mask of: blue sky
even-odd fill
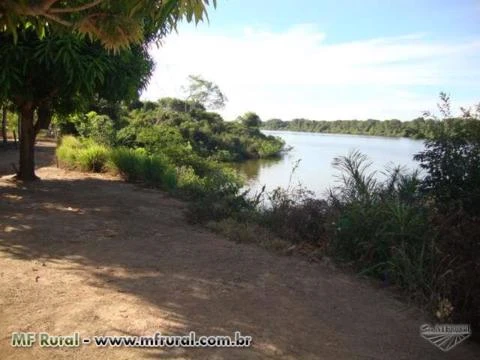
[[[165,96],[185,97],[181,89],[189,74],[198,74],[217,83],[230,99],[222,114],[229,120],[247,111],[256,111],[264,120],[275,117],[287,120],[297,117],[332,120],[336,119],[397,118],[406,120],[419,116],[425,110],[434,110],[439,91],[451,93],[454,108],[472,105],[480,101],[480,0],[474,0],[404,0],[400,1],[376,0],[323,0],[218,0],[218,8],[210,11],[210,23],[196,26],[186,24],[181,26],[178,34],[172,34],[165,39],[162,46],[151,50],[157,65],[149,87],[143,94],[143,98],[154,99]]]

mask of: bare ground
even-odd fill
[[[44,180],[28,185],[17,184],[3,176],[0,183],[0,359],[288,359],[479,359],[480,350],[477,344],[466,342],[446,354],[438,350],[419,336],[419,326],[426,321],[419,311],[395,300],[390,293],[363,280],[320,264],[310,263],[295,257],[278,256],[253,245],[235,244],[203,229],[186,223],[183,216],[184,204],[160,192],[126,184],[112,177],[63,171],[52,166],[39,169],[37,174]],[[163,349],[96,348],[92,345],[73,349],[47,349],[36,346],[29,349],[11,348],[10,337],[12,331],[41,332],[63,335],[78,331],[83,335],[148,335],[159,331],[166,334],[183,334],[193,331],[206,335],[231,335],[235,330],[252,336],[254,344],[250,349]],[[39,164],[44,165],[52,161],[53,144],[40,143]],[[0,176],[12,168],[6,164],[17,157],[11,150],[0,154]]]

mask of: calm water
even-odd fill
[[[393,138],[351,135],[308,133],[281,131],[264,131],[264,133],[282,138],[288,146],[293,146],[292,150],[279,159],[265,160],[254,160],[239,164],[238,169],[248,178],[248,186],[254,190],[258,190],[265,184],[268,191],[278,187],[287,187],[290,181],[292,170],[298,160],[300,162],[292,178],[292,186],[300,183],[320,196],[331,186],[335,186],[337,172],[331,164],[334,157],[347,154],[352,150],[358,150],[367,155],[373,163],[371,169],[377,171],[377,177],[382,178],[381,171],[388,165],[402,165],[409,169],[417,169],[417,163],[412,159],[413,155],[423,149],[423,141],[404,138]]]

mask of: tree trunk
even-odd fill
[[[52,113],[49,106],[45,104],[39,107],[37,111],[38,117],[38,118],[34,126],[34,130],[35,138],[42,129],[48,129],[51,122],[52,117]]]
[[[1,129],[3,141],[3,142],[6,146],[8,141],[7,136],[6,126],[7,120],[7,108],[5,104],[2,109],[2,120]]]
[[[32,181],[38,179],[35,173],[34,144],[35,140],[34,125],[34,108],[32,103],[28,102],[20,106],[20,117],[21,129],[19,137],[20,137],[20,163],[19,165],[20,169],[17,178],[24,181]]]

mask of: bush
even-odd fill
[[[436,247],[441,259],[438,266],[438,285],[440,295],[436,302],[447,301],[451,306],[452,310],[449,314],[440,313],[445,319],[470,323],[474,329],[480,327],[480,241],[480,159],[480,133],[478,120],[469,121],[465,126],[458,129],[456,123],[446,120],[445,127],[449,127],[449,133],[441,133],[437,139],[427,142],[425,150],[415,156],[426,173],[421,189],[422,193],[430,202],[431,214],[431,222],[437,231]]]
[[[157,155],[148,155],[144,149],[115,148],[111,150],[110,159],[110,168],[115,170],[124,177],[127,181],[134,182],[141,181],[151,185],[157,186],[168,189],[173,189],[176,184],[176,177],[175,170],[163,156]]]
[[[375,181],[375,173],[368,171],[370,163],[366,157],[358,152],[354,152],[345,157],[339,157],[334,160],[334,166],[342,172],[340,186],[330,192],[330,202],[338,214],[330,247],[333,256],[342,261],[352,263],[364,273],[377,276],[403,287],[414,287],[421,290],[430,280],[426,279],[425,267],[420,265],[432,262],[431,253],[425,250],[425,243],[432,240],[427,235],[431,234],[425,207],[421,202],[415,202],[418,181],[415,173],[409,175],[403,174],[399,168],[387,173],[389,177],[383,182]]]
[[[105,170],[105,166],[107,162],[109,154],[109,150],[104,146],[93,143],[86,145],[86,147],[79,150],[76,160],[79,166],[80,170],[85,171],[97,172],[101,172]]]
[[[461,208],[472,214],[480,215],[480,139],[456,138],[442,137],[442,138],[426,142],[426,150],[416,155],[415,160],[420,161],[420,165],[427,173],[422,185],[422,191],[426,194],[432,197],[443,210],[451,209],[453,210]]]
[[[56,155],[57,159],[61,165],[70,169],[75,169],[77,166],[77,161],[78,151],[82,148],[82,144],[78,139],[73,136],[64,136],[61,140],[56,150]]]
[[[140,162],[140,157],[146,155],[141,154],[137,151],[128,148],[120,147],[112,150],[110,156],[109,168],[117,172],[121,175],[128,181],[133,182],[141,180],[141,175],[143,170],[141,160]]]
[[[266,158],[276,156],[278,156],[284,148],[284,144],[285,145],[283,141],[261,141],[258,149],[258,153],[260,158]]]
[[[198,176],[193,168],[189,166],[182,166],[177,169],[177,188],[181,191],[182,195],[188,198],[192,198],[197,196],[203,192],[205,187],[205,180]]]
[[[77,169],[82,171],[103,172],[108,159],[109,151],[106,147],[99,145],[89,140],[79,140],[72,136],[66,136],[62,138],[56,152],[57,158],[61,165],[70,169]]]
[[[262,209],[258,221],[282,238],[296,244],[303,243],[308,243],[322,248],[326,246],[328,237],[327,230],[327,225],[331,215],[326,201],[313,198],[313,194],[300,187],[285,190],[280,188],[276,189],[267,195],[268,199],[268,206]]]
[[[177,165],[194,166],[187,163],[181,163],[181,160],[192,154],[197,156],[226,162],[243,160],[249,158],[268,157],[279,153],[285,145],[280,139],[262,134],[254,124],[245,125],[240,122],[233,123],[225,122],[220,115],[199,109],[184,110],[187,105],[184,101],[175,99],[161,99],[156,106],[134,110],[130,112],[129,125],[118,130],[117,137],[117,144],[130,147],[145,147],[152,155],[160,152],[164,153]]]
[[[243,182],[234,170],[227,168],[218,168],[213,170],[206,176],[202,178],[196,178],[191,172],[183,175],[183,183],[187,179],[191,179],[186,188],[191,201],[187,215],[190,221],[195,222],[203,222],[211,220],[216,221],[230,217],[241,218],[243,214],[253,209],[250,203],[240,191]]]

